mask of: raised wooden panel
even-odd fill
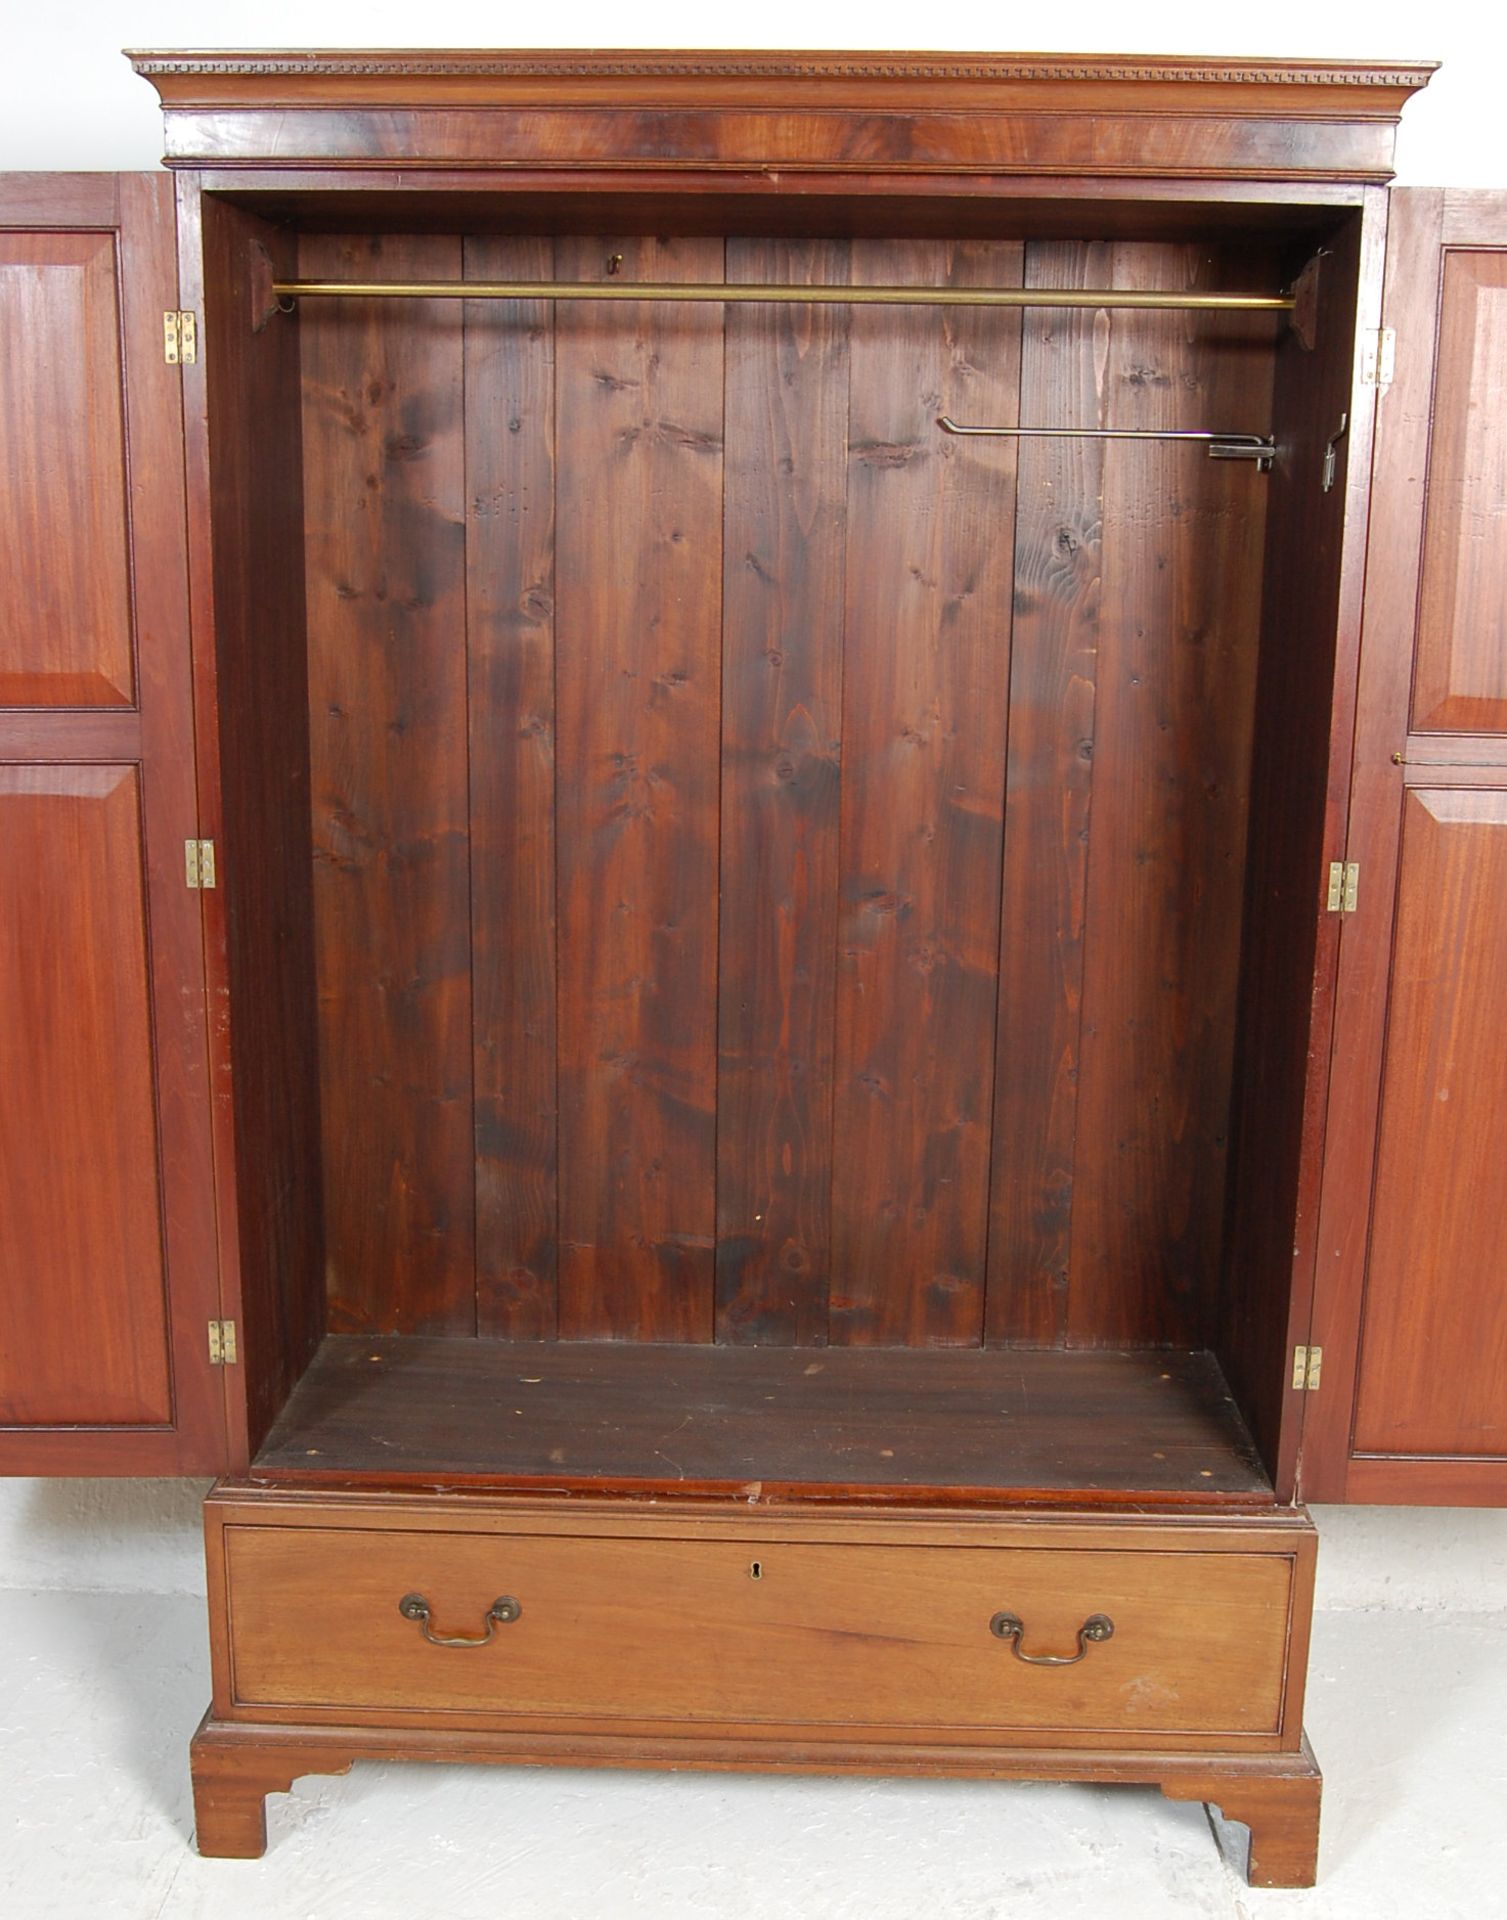
[[[0,232],[0,527],[0,707],[129,706],[134,698],[121,325],[115,232]]]
[[[1507,1457],[1507,1183],[1502,1176],[1502,1121],[1507,1085],[1507,790],[1413,789],[1405,801],[1376,1183],[1354,1444],[1358,1452]]]
[[[171,1410],[148,971],[140,780],[133,766],[3,766],[0,774],[0,1141],[0,1426],[167,1423]]]
[[[1507,731],[1507,435],[1501,418],[1507,387],[1507,250],[1457,250],[1444,254],[1423,551],[1412,721],[1414,729],[1485,733]]]

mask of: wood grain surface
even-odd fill
[[[1209,1354],[1154,1350],[1066,1353],[858,1348],[803,1349],[576,1341],[529,1347],[491,1341],[335,1337],[326,1341],[256,1462],[258,1475],[275,1480],[382,1481],[413,1478],[583,1488],[807,1489],[829,1497],[850,1485],[871,1498],[979,1496],[1118,1500],[1133,1495],[1165,1500],[1270,1505],[1271,1493],[1216,1363]]]
[[[5,307],[0,529],[8,580],[0,636],[0,1210],[0,1470],[13,1473],[153,1474],[214,1472],[227,1464],[224,1377],[208,1364],[206,1321],[219,1310],[202,896],[184,886],[184,839],[198,834],[181,375],[163,359],[162,311],[178,298],[173,186],[163,175],[0,177],[0,301]]]
[[[172,1409],[166,1329],[139,772],[133,767],[0,767],[0,987],[5,1013],[5,1065],[0,1077],[0,1137],[5,1140],[0,1228],[0,1422],[8,1426],[168,1424]]]
[[[1087,879],[1095,771],[1095,694],[1099,666],[1105,446],[1093,440],[1042,438],[1021,442],[1014,524],[1014,585],[988,1280],[988,1337],[991,1343],[1058,1344],[1066,1338],[1071,1271]],[[1021,351],[1020,422],[1094,430],[1107,424],[1103,381],[1110,316],[1091,310],[1042,310],[1025,316]],[[1113,261],[1108,245],[1037,242],[1027,250],[1027,285],[1056,288],[1107,284]]]
[[[1019,313],[892,309],[858,308],[852,320],[839,943],[836,1024],[831,1338],[846,1344],[973,1344],[982,1338],[1009,655],[1010,551],[1000,532],[1014,504],[1014,450],[1010,441],[965,441],[941,434],[937,416],[1015,421],[1020,327]],[[853,250],[854,279],[898,278],[925,284],[1020,284],[1023,251],[1017,246],[858,243]]]
[[[1290,452],[1270,474],[1252,755],[1250,813],[1231,1117],[1231,1171],[1215,1345],[1281,1494],[1292,1496],[1301,1454],[1305,1474],[1317,1455],[1316,1429],[1327,1418],[1329,1393],[1312,1396],[1293,1388],[1292,1348],[1311,1341],[1326,1349],[1326,1390],[1345,1356],[1312,1320],[1320,1243],[1320,1193],[1328,1168],[1352,1149],[1348,1127],[1325,1134],[1342,918],[1327,912],[1327,868],[1345,846],[1363,589],[1368,563],[1366,540],[1376,395],[1362,382],[1360,356],[1347,345],[1380,320],[1388,196],[1377,189],[1361,212],[1335,232],[1317,263],[1316,349],[1305,348],[1295,329],[1278,330],[1274,367],[1274,436]],[[1342,417],[1349,423],[1339,443],[1335,486],[1323,489],[1324,448]]]
[[[755,1524],[742,1541],[567,1538],[232,1526],[225,1530],[233,1710],[322,1707],[338,1714],[430,1712],[468,1722],[645,1722],[758,1729],[799,1724],[815,1740],[857,1729],[1053,1730],[1118,1736],[1222,1734],[1233,1742],[1274,1742],[1280,1734],[1294,1567],[1285,1555],[1074,1551],[1061,1540],[1034,1550],[791,1543],[761,1537]],[[1073,1655],[1081,1625],[1097,1613],[1111,1618],[1114,1632],[1071,1667],[1030,1666],[988,1628],[1001,1609],[1022,1619],[1024,1653]],[[521,1612],[480,1649],[435,1648],[397,1606],[412,1591],[429,1601],[435,1634],[476,1637],[500,1594],[516,1600]],[[356,1632],[318,1626],[334,1593]]]
[[[1055,175],[1269,182],[1292,191],[1317,182],[1389,178],[1397,115],[1433,68],[1415,63],[1205,61],[1149,56],[955,54],[570,50],[554,54],[305,53],[294,59],[258,54],[136,54],[132,59],[164,98],[169,164],[324,170],[386,163],[420,175],[427,169],[520,163],[629,173],[647,163],[683,173],[766,169],[765,190],[802,170],[910,179],[936,169],[977,175]]]
[[[110,707],[136,704],[130,555],[117,231],[63,232],[7,231],[0,235],[0,328],[8,342],[0,374],[0,557],[7,585],[0,603],[0,707]]]
[[[1360,1453],[1493,1459],[1507,1472],[1507,1315],[1501,1308],[1498,1254],[1507,1225],[1507,1189],[1499,1176],[1498,1118],[1507,1069],[1507,1027],[1500,1014],[1507,988],[1507,792],[1500,787],[1461,791],[1410,787],[1404,805],[1371,1236],[1352,1446]]]
[[[321,1157],[319,1036],[311,846],[309,625],[305,598],[301,338],[296,330],[245,325],[258,272],[271,260],[290,270],[297,259],[297,238],[220,198],[189,202],[183,249],[197,269],[182,298],[203,307],[202,358],[182,374],[204,388],[195,412],[216,422],[208,445],[191,430],[197,627],[215,642],[201,647],[198,741],[206,805],[202,831],[218,843],[218,885],[200,894],[220,1015],[213,1032],[222,1152],[216,1190],[224,1316],[237,1324],[238,1367],[229,1396],[238,1445],[254,1452],[325,1330],[324,1182],[308,1175]]]
[[[1271,323],[1213,316],[1049,315],[898,308],[474,305],[410,317],[348,301],[309,310],[303,334],[321,1036],[332,1328],[520,1336],[862,1345],[1201,1343],[1219,1263],[1266,478],[1192,449],[949,438],[936,422],[1180,426],[1259,430],[1270,419]],[[1244,252],[1139,243],[715,240],[447,238],[305,238],[305,271],[949,282],[1233,285],[1252,271]]]
[[[1495,252],[1507,237],[1507,199],[1499,193],[1413,188],[1389,196],[1383,319],[1407,345],[1376,408],[1376,449],[1346,854],[1362,871],[1357,911],[1342,920],[1333,1044],[1346,1069],[1330,1081],[1311,1336],[1326,1352],[1325,1384],[1307,1417],[1301,1482],[1318,1498],[1499,1505],[1507,1488],[1507,1408],[1501,1388],[1502,1315],[1492,1276],[1496,1184],[1481,1157],[1498,1039],[1490,1015],[1501,899],[1502,737],[1477,731],[1412,732],[1419,705],[1490,691],[1490,635],[1500,621],[1490,537],[1492,472],[1501,464],[1502,432],[1480,379],[1494,363]]]
[[[819,1345],[826,1341],[832,1252],[834,1001],[838,945],[844,592],[846,559],[850,312],[840,307],[748,307],[727,310],[727,336],[718,1061],[717,1335],[722,1340]],[[730,241],[727,266],[729,280],[828,283],[851,278],[850,247],[844,242]]]
[[[478,1327],[484,1333],[527,1339],[553,1338],[557,1326],[555,704],[555,376],[551,310],[544,303],[510,302],[468,306],[465,317],[469,833]],[[549,279],[554,272],[551,242],[470,237],[464,245],[467,278]]]
[[[1211,462],[1200,449],[1130,441],[1105,449],[1103,574],[1094,734],[1095,777],[1087,888],[1077,1162],[1093,1174],[1075,1185],[1068,1338],[1081,1341],[1204,1337],[1218,1263],[1223,1213],[1234,1001],[1237,978],[1266,481],[1251,468]],[[1108,339],[1106,422],[1115,428],[1183,429],[1236,417],[1266,419],[1270,405],[1270,327],[1260,320],[1196,318],[1176,312],[1120,314]],[[1115,285],[1177,287],[1206,283],[1209,269],[1198,251],[1115,248]]]
[[[331,1325],[413,1331],[473,1331],[476,1326],[468,824],[462,312],[452,302],[423,306],[379,304],[312,310],[301,317],[311,738],[327,1279]],[[329,276],[460,277],[459,239],[349,239],[305,238],[301,269]]]
[[[719,310],[585,304],[558,309],[557,645],[569,665],[559,680],[560,1329],[567,1337],[709,1339],[714,1317],[716,1030],[723,348]],[[561,240],[556,271],[571,278],[716,281],[725,269],[721,240]]]
[[[1414,730],[1474,733],[1507,732],[1507,436],[1502,431],[1500,397],[1507,388],[1507,257],[1499,250],[1455,248],[1445,254],[1442,267],[1433,414],[1435,429],[1430,442],[1411,721]]]

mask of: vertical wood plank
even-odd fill
[[[856,309],[852,319],[849,509],[844,666],[841,935],[838,957],[831,1339],[840,1344],[972,1344],[982,1339],[1008,697],[1014,442],[950,439],[935,424],[942,412],[964,421],[1013,423],[1017,413],[1020,325],[1018,312],[891,308]],[[854,242],[853,280],[1019,284],[1024,250],[1014,243]]]
[[[1065,1339],[1075,1167],[1085,896],[1094,769],[1094,729],[1103,528],[1103,442],[1032,438],[1020,446],[1015,527],[1015,572],[986,1333],[990,1342],[1053,1346]],[[1021,342],[1021,423],[1094,429],[1103,426],[1108,316],[1103,312],[1039,309],[1027,313]],[[1038,287],[1103,287],[1110,265],[1107,245],[1052,240],[1027,247],[1026,283]]]
[[[718,1338],[767,1344],[822,1344],[826,1340],[830,1245],[834,969],[837,938],[838,817],[848,405],[847,311],[839,307],[744,307],[727,310],[727,361],[718,1133]],[[847,244],[758,239],[729,241],[727,271],[732,282],[839,283],[848,276]]]
[[[467,573],[478,1332],[517,1339],[552,1339],[556,1330],[556,1236],[554,606],[554,336],[551,304],[519,301],[468,304],[465,317]],[[549,280],[555,268],[549,239],[472,238],[465,241],[465,271],[470,278]]]
[[[1081,1169],[1074,1210],[1068,1326],[1078,1343],[1206,1342],[1222,1229],[1266,479],[1245,463],[1212,463],[1200,448],[1112,442],[1105,454],[1105,541],[1095,739],[1095,815],[1089,869],[1077,1162]],[[1270,325],[1259,317],[1120,312],[1111,329],[1107,391],[1111,427],[1259,429],[1270,413]],[[1212,279],[1203,248],[1116,246],[1115,286],[1189,286]]]
[[[336,1330],[473,1333],[476,1326],[469,927],[462,316],[458,303],[311,302],[300,317],[304,359],[308,595],[318,988],[322,1019],[321,1079],[330,1325]],[[447,237],[311,237],[302,244],[302,271],[316,278],[460,278],[461,241]]]
[[[560,307],[557,317],[557,635],[560,1187],[560,1331],[564,1337],[709,1340],[714,1327],[715,1107],[723,354],[721,311],[642,304]],[[616,254],[625,279],[717,281],[725,270],[721,240],[560,240],[555,269],[566,280],[600,279]]]

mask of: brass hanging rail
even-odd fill
[[[303,298],[423,298],[468,300],[637,301],[743,304],[831,304],[1018,308],[1022,307],[1291,312],[1295,306],[1294,296],[1226,293],[1182,293],[1154,290],[1001,288],[997,287],[722,284],[644,284],[612,280],[600,282],[454,281],[390,281],[368,282],[274,281],[271,288],[280,305]]]
[[[960,437],[1003,437],[1007,438],[1064,437],[1098,440],[1179,441],[1205,444],[1211,459],[1244,459],[1254,461],[1259,472],[1271,470],[1277,446],[1270,436],[1185,429],[1105,429],[963,425],[941,415],[936,423],[943,432]]]

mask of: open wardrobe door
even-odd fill
[[[1419,189],[1392,193],[1356,753],[1350,821],[1314,1338],[1327,1358],[1307,1422],[1301,1487],[1306,1499],[1507,1505],[1507,1184],[1501,1173],[1501,1115],[1507,1087],[1507,539],[1507,194]]]
[[[182,447],[181,332],[172,185],[168,176],[0,175],[0,573],[0,1311],[0,1471],[26,1474],[209,1473],[224,1464],[224,1372],[211,1362],[211,1322],[218,1322],[200,896],[213,871],[198,855]]]

